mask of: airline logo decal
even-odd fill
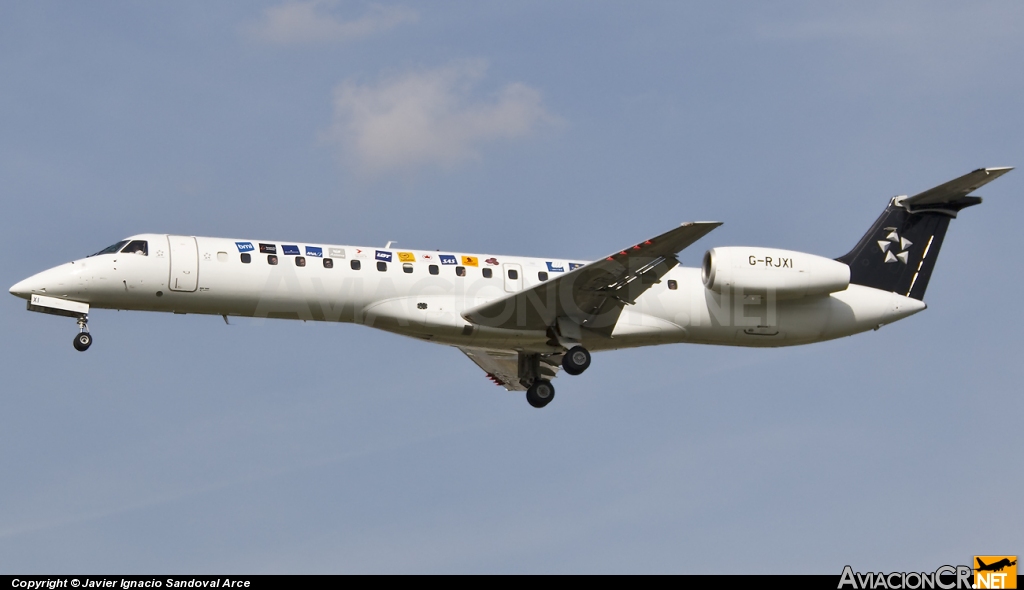
[[[550,272],[564,272],[564,265],[556,265],[552,262],[546,262],[547,267]]]
[[[885,239],[877,242],[881,250],[885,255],[885,263],[901,262],[904,264],[908,264],[909,248],[914,243],[905,238],[901,238],[897,233],[894,228],[884,228],[889,232]],[[894,254],[895,250],[899,252]]]
[[[423,254],[422,257],[426,260],[430,260],[432,259],[431,255],[427,254]]]
[[[277,252],[276,245],[272,244],[268,244],[260,243],[259,248],[261,253],[272,254],[276,254]]]
[[[461,258],[463,266],[467,266],[478,267],[478,258],[471,256],[462,256]]]
[[[322,258],[323,256],[322,247],[317,247],[305,246],[305,255],[311,257],[318,257]]]
[[[296,245],[282,245],[282,251],[283,255],[299,255],[300,253],[299,247]]]
[[[375,259],[379,261],[392,262],[392,252],[376,250],[375,253]]]
[[[398,258],[400,262],[416,262],[415,255],[411,252],[398,252]]]
[[[584,264],[580,263],[574,263],[570,262],[569,265],[569,270],[571,271],[584,266]]]
[[[237,248],[239,252],[250,252],[256,250],[251,242],[235,242]]]
[[[489,265],[495,266],[499,264],[498,260],[497,259],[492,257],[485,260],[485,263]]]
[[[329,248],[329,256],[333,258],[338,258],[343,259],[346,257],[345,250],[341,248]]]
[[[456,257],[451,255],[440,255],[439,258],[442,265],[454,265],[458,264]]]

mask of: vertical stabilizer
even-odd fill
[[[1012,170],[1011,168],[980,169],[937,187],[910,197],[895,197],[855,247],[847,254],[837,259],[850,267],[851,283],[879,289],[922,300],[937,259],[949,223],[962,209],[981,203],[982,198],[967,195],[977,188]]]

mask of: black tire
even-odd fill
[[[533,383],[526,393],[526,398],[529,404],[536,408],[542,408],[552,401],[555,395],[555,390],[550,381],[544,380],[538,380]]]
[[[570,375],[578,375],[584,372],[591,364],[591,354],[583,346],[573,346],[563,357],[562,366],[566,373]]]
[[[85,351],[91,346],[92,342],[92,338],[90,334],[86,332],[83,332],[75,336],[73,343],[75,349],[79,351]]]

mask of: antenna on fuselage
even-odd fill
[[[389,249],[393,246],[391,245],[397,242],[395,241],[388,241],[386,245],[385,244],[385,249]]]

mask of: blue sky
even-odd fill
[[[987,201],[953,222],[926,297],[928,311],[876,332],[805,347],[765,350],[680,345],[598,354],[586,375],[557,379],[558,399],[542,412],[493,384],[458,351],[353,326],[264,320],[99,311],[90,317],[95,345],[85,355],[72,350],[73,320],[25,312],[24,302],[8,295],[0,313],[3,416],[0,448],[0,572],[439,572],[752,573],[926,570],[981,554],[1024,553],[1021,510],[1022,315],[1018,239],[1024,212],[1018,170],[980,191]],[[894,194],[913,194],[982,166],[1022,166],[1024,7],[1015,2],[937,3],[434,2],[430,3],[5,3],[0,8],[0,225],[6,285],[139,232],[155,232],[420,248],[590,259],[692,219],[726,222],[681,257],[690,266],[711,246],[760,244],[838,257],[851,247]]]

